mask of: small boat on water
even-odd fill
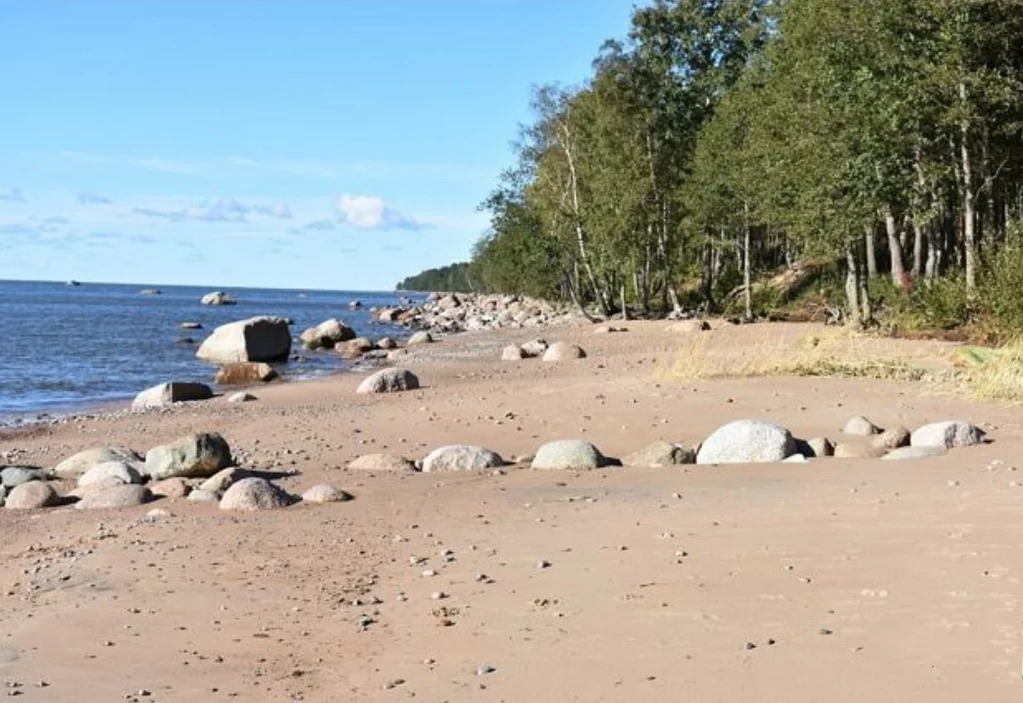
[[[80,281],[74,280],[73,279],[68,281],[66,285],[69,286],[76,287],[81,285]]]

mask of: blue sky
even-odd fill
[[[475,209],[513,158],[509,147],[518,123],[527,120],[530,85],[543,82],[577,83],[585,79],[602,40],[625,35],[632,3],[618,0],[187,0],[103,1],[0,0],[0,84],[4,98],[0,118],[0,278],[369,290],[389,288],[408,273],[465,258],[487,222]]]

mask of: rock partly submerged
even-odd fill
[[[207,361],[217,363],[256,362],[274,362],[288,360],[291,348],[291,335],[287,320],[279,317],[261,316],[233,322],[217,327],[213,332],[200,346],[196,353],[197,358]]]

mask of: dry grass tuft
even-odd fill
[[[1023,338],[1019,338],[995,349],[979,347],[964,347],[957,355],[956,363],[959,368],[952,381],[957,392],[976,400],[1017,402],[1023,400]]]

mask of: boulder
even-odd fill
[[[228,467],[219,471],[199,485],[199,489],[208,492],[220,495],[236,482],[250,475],[246,471],[238,467]]]
[[[398,345],[396,341],[388,337],[385,337],[378,340],[376,344],[377,347],[382,350],[390,350],[397,349]]]
[[[566,342],[556,342],[547,349],[543,354],[542,360],[545,362],[556,362],[568,360],[585,358],[586,354],[584,350],[577,345]]]
[[[219,385],[228,385],[247,384],[272,381],[278,378],[278,373],[268,364],[261,362],[236,362],[223,365],[217,371],[214,382]]]
[[[586,441],[573,439],[564,439],[545,443],[538,449],[531,463],[531,468],[543,470],[596,469],[607,465],[608,461],[594,445]]]
[[[814,458],[834,456],[834,445],[827,437],[814,437],[802,443],[797,443],[799,452],[807,457],[816,457]]]
[[[133,465],[120,461],[111,461],[96,465],[78,478],[77,485],[81,487],[100,484],[142,484],[142,479],[140,474]]]
[[[833,457],[840,458],[861,458],[859,459],[879,458],[883,456],[888,452],[886,448],[875,446],[871,441],[865,440],[856,441],[854,440],[846,440],[835,443]]]
[[[902,426],[889,429],[871,438],[871,442],[873,446],[889,451],[898,448],[909,445],[911,436],[908,429]]]
[[[708,331],[712,328],[706,321],[693,319],[680,321],[670,324],[667,328],[668,332],[680,334],[689,334],[704,331]]]
[[[184,436],[170,443],[151,448],[146,455],[144,473],[154,480],[160,480],[173,477],[209,477],[232,463],[231,451],[227,443],[218,433],[199,433]]]
[[[204,502],[219,503],[220,498],[218,494],[208,491],[200,489],[195,489],[189,493],[186,499],[190,502]]]
[[[796,443],[789,431],[782,426],[759,420],[740,420],[728,424],[714,431],[701,445],[697,457],[697,464],[759,463],[779,462],[796,452]]]
[[[411,335],[406,342],[406,346],[412,346],[420,344],[425,344],[432,343],[435,341],[432,335],[427,331],[418,331]]]
[[[534,339],[519,346],[527,357],[538,357],[543,355],[549,347],[549,344],[544,339]]]
[[[39,481],[28,481],[12,488],[6,498],[5,507],[9,509],[39,509],[58,505],[60,501],[59,496],[52,486],[47,483]]]
[[[300,341],[309,349],[327,349],[334,348],[338,343],[350,340],[356,337],[355,331],[342,321],[336,318],[331,318],[312,328],[305,330],[300,337]]]
[[[911,436],[910,445],[915,447],[926,446],[938,446],[948,448],[975,445],[983,442],[985,437],[985,431],[964,421],[946,421],[929,424],[921,427],[914,431]]]
[[[237,392],[232,394],[227,397],[227,402],[232,403],[240,403],[258,400],[258,398],[250,393],[242,391],[243,392]]]
[[[416,375],[407,370],[399,368],[388,368],[375,372],[363,380],[357,388],[357,393],[365,394],[370,393],[385,393],[419,389],[419,380]]]
[[[217,327],[213,332],[200,346],[196,353],[198,359],[221,364],[239,362],[266,362],[287,361],[291,348],[291,334],[285,319],[277,317],[252,317],[251,318],[233,322]]]
[[[694,450],[686,447],[682,444],[662,440],[653,443],[623,458],[621,463],[625,466],[644,467],[662,467],[695,463],[696,454]]]
[[[81,509],[107,509],[131,507],[141,505],[153,500],[153,495],[149,488],[139,485],[123,484],[86,492],[74,507]]]
[[[947,453],[947,448],[940,446],[923,445],[919,446],[905,446],[897,448],[888,453],[881,458],[884,460],[899,460],[925,458],[943,455]]]
[[[506,463],[500,455],[483,447],[474,445],[448,445],[433,450],[423,460],[422,469],[423,473],[453,471],[475,471],[502,466]]]
[[[184,498],[191,492],[192,486],[185,479],[178,477],[174,477],[151,483],[147,486],[153,495],[169,498]]]
[[[353,499],[352,495],[342,490],[336,488],[327,484],[320,484],[312,487],[302,494],[302,501],[310,503],[318,503],[341,502],[349,501]]]
[[[200,298],[200,304],[205,305],[217,306],[224,305],[234,305],[238,303],[234,298],[227,293],[222,291],[215,291],[204,295]]]
[[[8,466],[0,470],[0,485],[9,489],[30,481],[46,481],[49,477],[46,471],[37,467],[17,466]]]
[[[376,453],[374,454],[362,455],[348,464],[349,470],[384,471],[388,471],[407,472],[415,470],[415,465],[410,461],[400,456],[382,453]]]
[[[847,421],[843,429],[843,433],[847,435],[864,437],[881,434],[882,430],[866,418],[862,416],[855,416]]]
[[[126,463],[139,470],[142,459],[139,455],[130,449],[115,447],[101,447],[82,451],[63,460],[55,468],[53,473],[59,478],[66,479],[76,479],[95,465],[113,461]]]
[[[235,510],[250,511],[285,508],[295,502],[290,495],[274,484],[264,478],[251,477],[241,479],[230,486],[220,500],[220,510]]]
[[[342,358],[349,359],[355,359],[374,349],[374,344],[368,337],[358,337],[356,338],[335,346],[335,351],[337,351]]]
[[[512,344],[513,345],[508,345],[503,348],[501,359],[504,361],[517,361],[528,357],[527,356],[520,346]]]
[[[139,393],[135,398],[132,404],[132,408],[141,409],[155,407],[161,407],[179,402],[203,400],[211,398],[213,394],[211,389],[206,384],[187,382],[167,382],[147,389]]]

